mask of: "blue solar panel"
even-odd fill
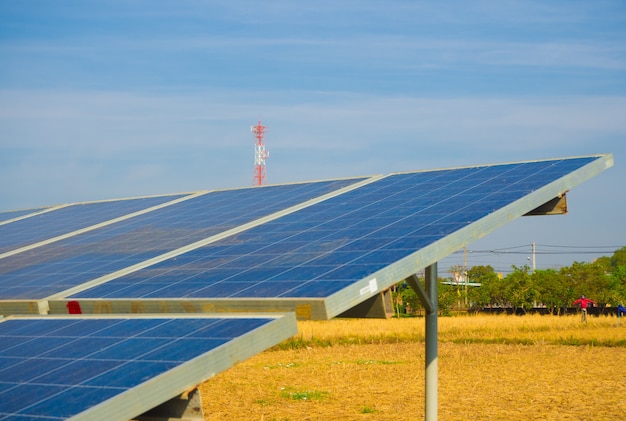
[[[0,223],[2,222],[9,221],[13,219],[22,217],[23,216],[38,212],[44,209],[45,208],[38,208],[36,209],[31,209],[11,211],[0,212]]]
[[[75,204],[39,214],[4,225],[0,225],[0,254],[11,250],[84,228],[96,224],[173,200],[183,195],[167,196],[151,197],[79,204]]]
[[[279,211],[342,188],[362,180],[362,178],[230,190],[209,193],[126,220],[26,252],[0,259],[0,299],[41,299],[87,281],[146,260]]]
[[[72,298],[128,299],[181,298],[322,298],[327,297],[474,223],[591,163],[599,157],[578,158],[398,174],[390,176],[238,234],[76,294]],[[541,204],[530,201],[520,206],[518,217]]]
[[[94,419],[130,419],[157,405],[138,398],[142,394],[150,396],[160,393],[166,395],[157,404],[181,393],[190,385],[198,384],[242,358],[246,358],[296,333],[295,319],[278,317],[223,317],[190,316],[186,317],[141,318],[22,318],[6,319],[0,323],[0,420],[17,419],[59,420],[77,416],[90,416]],[[253,342],[239,342],[250,336],[257,337]],[[125,393],[133,388],[134,395]]]

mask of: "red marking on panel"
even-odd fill
[[[82,314],[82,311],[80,305],[78,301],[68,301],[66,305],[69,314]]]

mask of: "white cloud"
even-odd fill
[[[26,185],[35,185],[52,196],[62,197],[68,189],[74,199],[109,197],[191,190],[202,188],[247,185],[252,171],[254,139],[248,128],[259,118],[269,127],[266,139],[271,155],[268,161],[268,178],[274,182],[282,182],[437,167],[617,151],[623,149],[621,140],[626,134],[626,97],[511,98],[418,98],[319,93],[234,93],[153,94],[102,92],[12,92],[0,92],[0,148],[3,152],[0,178],[14,180],[1,188],[7,201]]]
[[[155,94],[100,92],[28,92],[12,91],[0,93],[0,131],[4,132],[0,145],[72,150],[76,153],[87,150],[101,154],[161,148],[227,149],[253,142],[249,127],[259,117],[270,126],[268,134],[274,146],[292,149],[361,150],[377,145],[418,139],[453,146],[466,143],[470,139],[479,147],[509,149],[523,141],[525,148],[540,149],[548,139],[554,147],[587,142],[597,135],[623,135],[626,131],[626,97],[479,98],[422,98],[337,94],[240,92],[236,94],[201,92],[190,94]]]

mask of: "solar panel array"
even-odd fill
[[[185,316],[177,315],[158,317],[36,317],[11,318],[0,321],[0,420],[59,420],[63,419],[130,420],[211,376],[297,333],[293,316],[272,317],[268,316],[220,317],[203,315]]]
[[[252,299],[263,298],[314,299],[328,297],[366,278],[380,277],[376,274],[412,254],[433,244],[552,182],[574,169],[590,162],[590,157],[576,160],[488,166],[453,170],[395,174],[261,225],[73,295],[68,298],[130,299],[211,298],[231,299],[244,298]],[[421,268],[419,264],[402,276],[407,277]],[[525,209],[519,210],[520,215],[534,208],[529,202]],[[454,244],[452,252],[463,244]],[[391,283],[386,282],[380,287],[388,287]],[[348,308],[341,308],[334,312],[339,313]]]
[[[79,230],[139,211],[155,206],[174,199],[181,196],[161,196],[153,197],[69,205],[51,209],[47,212],[33,212],[26,218],[9,223],[0,226],[0,255],[7,251],[34,244],[38,242],[50,239],[60,235]],[[25,211],[21,213],[28,215]]]
[[[217,358],[221,370],[233,363],[216,356],[225,349],[231,353],[243,347],[257,353],[296,332],[294,314],[303,319],[330,319],[379,296],[386,289],[509,222],[532,211],[613,165],[612,155],[591,156],[390,174],[386,176],[364,177],[70,205],[27,211],[0,213],[0,315],[40,313],[42,317],[23,320],[14,315],[0,324],[0,416],[18,419],[18,414],[63,419],[76,413],[118,420],[138,415],[124,391],[131,390],[153,406],[183,391],[181,383],[200,383],[216,371],[207,370]],[[228,315],[240,311],[293,314],[271,319]],[[166,375],[176,386],[158,395],[159,402],[145,398],[163,384]],[[35,401],[11,398],[23,395],[24,386],[41,392]],[[65,411],[56,404],[80,395],[78,406]],[[272,324],[280,325],[281,334],[258,333]],[[231,328],[234,336],[224,337],[220,326]],[[89,314],[113,313],[119,316],[94,316]],[[59,318],[45,314],[65,314]],[[194,313],[183,318],[179,313]]]
[[[332,318],[504,224],[569,190],[582,177],[587,177],[606,166],[607,157],[585,157],[403,173],[367,179],[355,179],[213,192],[3,259],[0,274],[4,306],[22,307],[24,312],[41,308],[41,300],[53,313],[67,313],[68,302],[78,302],[81,312],[239,311],[250,308],[266,311],[298,311],[299,317],[325,319]]]
[[[7,300],[35,299],[39,300],[94,279],[145,261],[226,231],[349,185],[360,179],[346,179],[323,182],[294,184],[261,188],[238,189],[212,192],[199,195],[131,217],[84,232],[72,232],[60,240],[4,257],[0,264],[0,298]],[[109,202],[107,209],[97,208],[103,220],[109,219],[111,207],[118,212],[128,208],[128,201]],[[55,222],[57,234],[62,227],[72,230],[77,226],[73,219],[58,218]],[[31,232],[25,232],[23,237],[32,238]],[[0,228],[8,229],[9,224]]]

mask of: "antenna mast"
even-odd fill
[[[255,165],[253,179],[253,185],[259,185],[266,184],[266,171],[265,169],[266,165],[265,161],[269,156],[269,151],[266,150],[264,141],[264,137],[266,126],[262,126],[260,119],[256,126],[251,126],[251,131],[254,135],[256,139],[255,146]]]

